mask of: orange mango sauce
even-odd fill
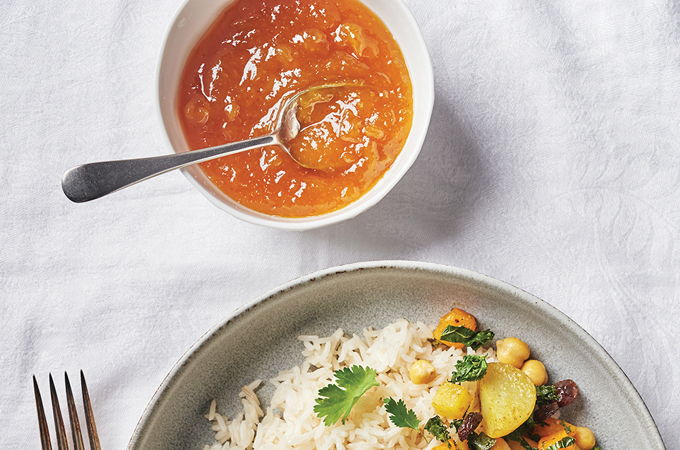
[[[381,178],[399,154],[410,131],[412,120],[412,86],[401,50],[382,21],[358,0],[236,0],[219,17],[196,45],[185,64],[178,91],[178,115],[190,149],[204,148],[264,135],[273,131],[279,111],[286,99],[307,88],[330,83],[353,83],[348,87],[318,90],[303,96],[297,116],[302,126],[300,135],[288,143],[292,153],[307,166],[326,168],[319,170],[302,167],[280,147],[267,147],[224,157],[201,164],[202,170],[219,189],[241,205],[266,214],[287,217],[302,217],[324,214],[341,208],[360,198]]]

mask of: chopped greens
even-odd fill
[[[480,347],[488,345],[494,337],[494,333],[487,329],[487,330],[476,332],[464,326],[454,326],[448,325],[442,333],[440,339],[440,340],[444,341],[464,344],[466,347],[470,347],[476,350]]]
[[[556,450],[563,449],[575,444],[575,439],[572,437],[567,436],[555,443],[546,448],[545,450]]]
[[[315,401],[314,411],[326,426],[331,426],[340,420],[344,423],[350,413],[352,408],[363,394],[367,392],[371,387],[378,386],[377,375],[375,370],[369,367],[364,367],[356,365],[346,368],[335,371],[336,384],[330,384],[322,388],[318,392],[318,396]]]
[[[432,416],[427,422],[424,429],[430,433],[438,440],[442,442],[448,443],[450,439],[450,434],[445,424],[444,424],[439,416]]]
[[[458,383],[466,381],[474,381],[483,378],[486,373],[488,366],[486,360],[486,356],[470,355],[466,355],[463,359],[456,362],[456,365],[451,377],[450,382],[454,383]]]
[[[471,450],[489,450],[496,444],[496,440],[490,437],[483,433],[478,434],[473,432],[468,439],[468,445]]]
[[[419,421],[414,411],[407,408],[403,400],[396,401],[391,398],[387,398],[384,400],[386,411],[388,412],[390,421],[396,426],[404,428],[410,428],[415,430],[419,430]]]
[[[557,389],[554,385],[544,385],[536,387],[537,399],[537,403],[540,405],[558,401],[559,397]]]

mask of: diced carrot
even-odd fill
[[[548,418],[543,423],[537,424],[534,428],[533,432],[538,436],[543,437],[555,434],[562,431],[566,432],[568,436],[573,436],[573,432],[574,426],[571,424],[565,421],[553,418]]]
[[[552,445],[568,437],[569,437],[566,431],[563,428],[562,430],[553,434],[544,437],[539,440],[538,445],[538,450],[544,450],[548,448]],[[575,443],[573,444],[562,448],[570,450],[579,450]]]
[[[522,443],[515,441],[511,440],[507,440],[507,442],[511,450],[525,450],[526,448]],[[538,444],[530,439],[528,438],[524,438],[524,439],[526,443],[527,444],[533,448],[537,448]]]
[[[463,442],[458,441],[450,440],[448,444],[444,443],[436,446],[431,450],[469,450],[469,446],[468,446],[467,442],[463,441]]]

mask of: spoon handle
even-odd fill
[[[67,171],[62,177],[62,190],[71,201],[78,203],[90,201],[156,176],[160,175],[169,171],[217,158],[227,154],[240,152],[263,146],[274,145],[278,143],[277,139],[273,134],[247,140],[199,150],[182,153],[145,158],[91,163],[78,166]]]

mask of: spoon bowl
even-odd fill
[[[304,95],[314,91],[354,86],[360,85],[349,83],[331,83],[312,87],[299,92],[286,100],[278,115],[274,131],[267,135],[246,140],[188,152],[153,157],[90,163],[71,168],[62,176],[62,190],[70,200],[77,203],[88,202],[170,171],[233,154],[242,152],[265,146],[276,145],[285,150],[297,164],[310,169],[326,171],[324,167],[308,165],[296,157],[287,144],[299,134],[301,127],[297,114],[300,100]]]

